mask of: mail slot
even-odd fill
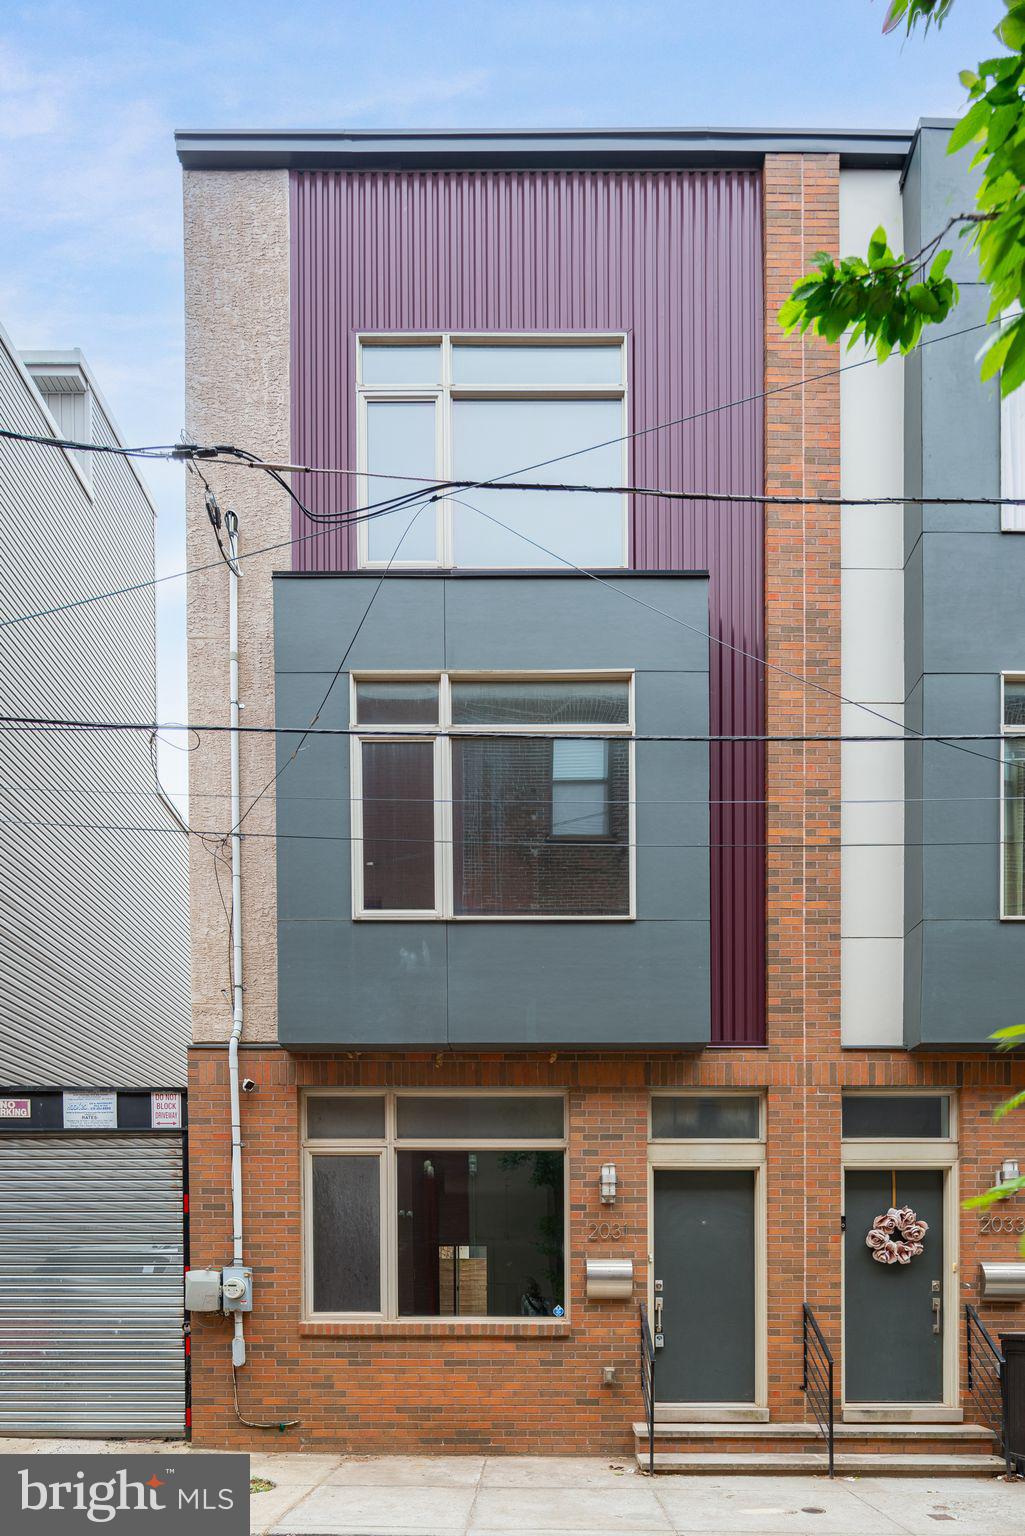
[[[631,1300],[633,1292],[633,1261],[628,1259],[588,1258],[586,1262],[586,1295],[589,1300]]]
[[[1025,1300],[1025,1262],[982,1262],[980,1266],[982,1274],[982,1286],[981,1293],[986,1299],[1007,1300]]]

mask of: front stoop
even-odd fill
[[[829,1466],[824,1441],[815,1424],[728,1423],[658,1423],[655,1428],[655,1471],[692,1474],[795,1474],[826,1471]],[[991,1476],[1004,1472],[1004,1461],[994,1453],[995,1435],[983,1425],[907,1422],[890,1424],[836,1424],[834,1469],[841,1474],[909,1476]],[[636,1422],[633,1427],[637,1464],[642,1470],[648,1467],[647,1425]]]

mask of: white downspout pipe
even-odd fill
[[[243,1265],[242,1139],[241,1132],[239,1068],[239,1043],[243,1032],[244,1012],[241,877],[239,726],[240,713],[238,637],[238,521],[234,512],[228,511],[224,517],[229,544],[229,689],[230,711],[230,843],[232,898],[232,1029],[228,1045],[231,1132],[232,1263]],[[246,1352],[241,1308],[233,1312],[232,1364],[236,1368],[245,1364]]]

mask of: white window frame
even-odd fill
[[[302,1160],[302,1306],[304,1322],[365,1322],[426,1323],[457,1328],[469,1323],[516,1324],[544,1327],[568,1322],[570,1315],[570,1176],[567,1124],[568,1102],[563,1089],[486,1088],[468,1092],[446,1088],[413,1088],[398,1090],[338,1086],[303,1090],[300,1109]],[[412,1316],[398,1312],[398,1205],[397,1152],[404,1151],[561,1151],[563,1155],[563,1251],[564,1317],[473,1315]],[[315,1312],[313,1308],[313,1161],[317,1156],[379,1156],[381,1167],[380,1226],[381,1248],[381,1307],[376,1311],[344,1312]],[[397,1100],[402,1097],[483,1098],[511,1097],[559,1099],[563,1106],[563,1135],[559,1138],[479,1138],[399,1137],[397,1125]],[[385,1125],[382,1137],[312,1138],[308,1136],[307,1107],[312,1097],[368,1097],[385,1100]]]
[[[1001,732],[999,782],[999,827],[998,896],[1000,920],[1006,922],[1025,922],[1025,914],[1008,913],[1006,909],[1005,890],[1006,802],[1005,784],[1008,740],[1013,739],[1025,740],[1025,726],[1010,726],[1005,723],[1005,696],[1007,683],[1025,683],[1025,671],[1008,671],[1000,673],[1000,720]]]
[[[367,405],[376,401],[435,401],[436,454],[435,476],[438,481],[452,478],[452,401],[462,399],[556,400],[621,399],[622,405],[621,483],[629,483],[627,336],[625,332],[401,332],[364,332],[356,338],[357,461],[362,502],[369,505],[377,499],[374,488],[381,477],[368,478]],[[455,344],[490,346],[618,346],[621,351],[621,386],[555,386],[540,380],[537,385],[454,385],[451,355]],[[363,385],[363,349],[383,345],[435,345],[441,348],[441,382],[436,386],[411,387]],[[453,505],[443,500],[435,504],[435,560],[370,560],[368,522],[357,523],[357,558],[360,569],[455,569]],[[627,496],[621,497],[621,568],[629,565],[629,529]],[[516,569],[520,566],[500,562],[475,569]],[[496,475],[512,473],[520,466],[513,462],[495,470]],[[554,560],[546,569],[562,567],[562,561]]]
[[[359,671],[350,673],[350,753],[352,917],[354,921],[537,922],[627,922],[636,920],[636,829],[635,692],[633,672],[620,670],[526,671]],[[514,737],[601,736],[628,740],[628,903],[626,912],[611,914],[456,914],[454,908],[452,774],[450,741],[457,736],[475,737],[502,735]],[[434,740],[435,908],[428,909],[379,910],[365,908],[363,901],[363,813],[362,746],[364,742],[418,739]],[[585,683],[598,681],[614,681],[628,684],[628,720],[622,724],[462,725],[452,723],[451,682],[542,682]],[[365,682],[435,682],[439,685],[439,724],[360,726],[357,717],[357,686]]]

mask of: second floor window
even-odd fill
[[[625,351],[623,337],[500,337],[477,334],[362,338],[357,349],[360,469],[371,477],[360,481],[368,504],[406,493],[416,484],[402,476],[479,481],[502,477],[535,482],[564,480],[593,485],[619,486],[626,482]],[[621,494],[477,490],[461,492],[418,513],[414,506],[359,524],[359,558],[362,565],[529,568],[558,566],[564,561],[590,568],[620,567],[627,563],[626,505]]]
[[[352,754],[354,916],[362,918],[624,918],[632,916],[631,680],[628,676],[519,678],[443,674],[419,677],[353,678],[352,689],[354,735]]]

